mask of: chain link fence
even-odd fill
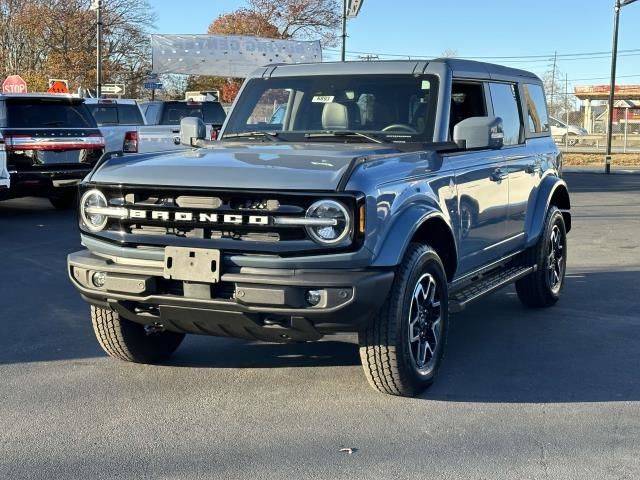
[[[609,113],[607,100],[584,101],[579,99],[574,92],[551,93],[547,91],[547,99],[549,106],[551,134],[561,149],[566,152],[605,153],[607,144],[607,132]],[[613,153],[640,153],[640,101],[624,100],[617,100],[614,104],[613,134],[612,147]]]

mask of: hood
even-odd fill
[[[296,143],[270,144],[222,143],[213,147],[161,154],[136,155],[113,158],[104,163],[93,174],[90,180],[97,183],[239,189],[292,190],[336,190],[353,159],[361,156],[398,153],[397,149],[387,145],[371,144]]]

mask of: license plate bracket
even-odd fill
[[[220,260],[221,256],[219,250],[211,249],[180,247],[165,247],[165,253],[164,270],[163,275],[165,279],[179,280],[184,281],[207,283],[218,283],[220,280]]]

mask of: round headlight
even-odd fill
[[[87,228],[94,232],[101,231],[106,225],[109,218],[105,215],[94,213],[96,212],[91,210],[96,207],[100,207],[104,208],[108,206],[107,200],[103,193],[98,190],[94,189],[86,192],[82,197],[80,204],[80,210],[81,218]]]
[[[327,220],[323,225],[321,221],[316,225],[311,224],[306,227],[307,231],[314,241],[323,244],[335,244],[340,242],[346,238],[349,234],[351,229],[351,219],[347,210],[341,203],[331,200],[322,200],[315,203],[309,207],[306,213],[306,218],[312,220]]]

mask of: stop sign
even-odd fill
[[[18,75],[9,75],[4,81],[2,85],[2,93],[6,94],[21,93],[27,93],[27,85],[23,78]]]

